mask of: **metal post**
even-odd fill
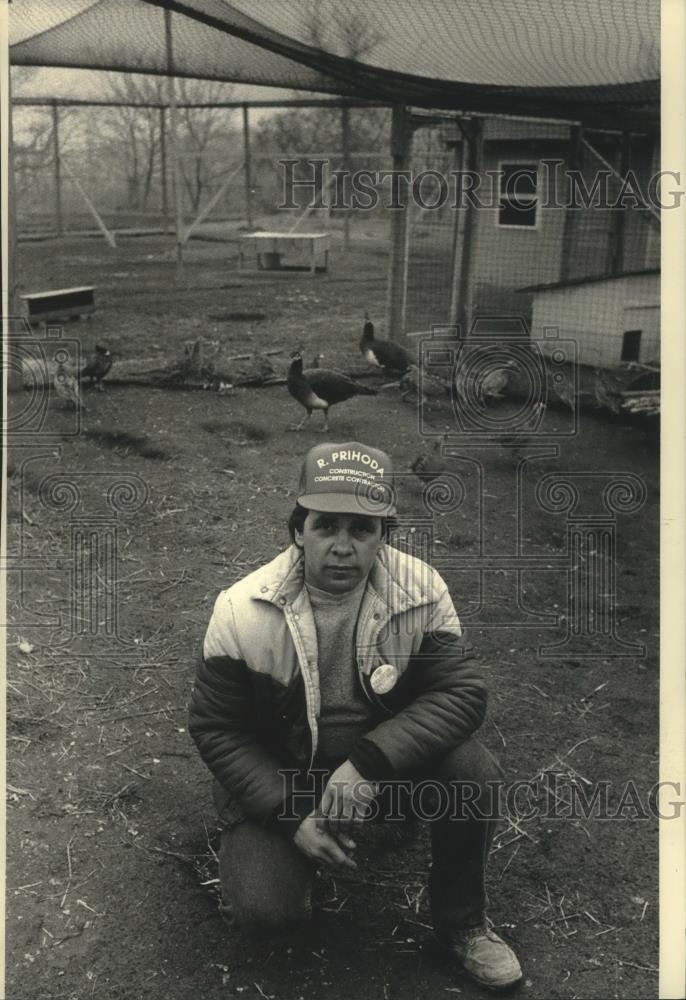
[[[625,244],[627,213],[627,208],[620,208],[615,210],[611,226],[609,251],[610,261],[610,273],[616,276],[623,272],[625,259]],[[619,169],[622,179],[625,179],[630,168],[631,156],[631,133],[623,130],[619,154]]]
[[[390,235],[390,247],[387,304],[387,327],[389,339],[396,340],[405,334],[408,264],[409,252],[409,207],[407,203],[407,192],[400,192],[400,207],[391,210]],[[410,169],[412,140],[412,126],[409,115],[405,107],[401,105],[394,105],[392,113],[391,146],[393,172],[406,171]]]
[[[244,173],[246,224],[250,230],[253,228],[252,183],[251,154],[250,139],[249,110],[249,104],[243,104],[243,128],[244,150]]]
[[[465,214],[456,305],[455,319],[459,327],[461,339],[468,337],[474,309],[474,291],[473,287],[475,231],[476,221],[476,206],[469,200],[465,208]],[[474,118],[469,129],[467,160],[467,168],[470,174],[481,176],[483,168],[483,138],[482,121]]]
[[[451,269],[452,281],[449,311],[449,319],[450,325],[455,326],[458,321],[459,293],[459,267],[461,258],[460,245],[462,234],[462,222],[463,218],[461,207],[457,205],[454,209],[451,255]],[[459,159],[456,155],[456,166],[462,175],[467,167],[467,145],[465,137],[460,125],[461,140],[459,147]],[[456,146],[456,154],[458,150]]]
[[[350,228],[351,218],[350,214],[351,210],[345,199],[351,197],[351,186],[348,179],[350,171],[350,109],[344,106],[341,110],[342,165],[344,172],[344,180],[343,187],[344,197],[343,220],[343,234],[344,250],[350,250]]]
[[[62,208],[61,169],[59,130],[59,107],[53,102],[52,110],[53,165],[54,187],[55,220],[57,235],[61,237],[64,233],[64,228]]]
[[[172,25],[170,9],[164,8],[168,100],[170,116],[170,149],[173,172],[173,183],[175,203],[175,221],[177,270],[180,275],[183,269],[183,215],[181,182],[178,153],[178,111],[175,88]]]
[[[574,246],[579,209],[571,204],[571,188],[566,174],[567,187],[562,191],[569,200],[565,211],[562,240],[559,281],[567,281],[572,275],[572,250]],[[570,131],[570,138],[568,165],[568,171],[580,171],[582,162],[581,149],[581,143],[583,132],[581,126],[571,126]]]
[[[166,126],[165,107],[160,107],[159,112],[160,146],[160,170],[161,180],[162,210],[164,230],[165,234],[169,231],[169,208],[168,185],[166,145]]]

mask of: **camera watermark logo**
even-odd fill
[[[479,438],[505,448],[524,444],[530,436],[541,442],[570,437],[578,432],[578,352],[575,340],[560,337],[557,328],[547,328],[541,341],[532,339],[524,317],[488,316],[475,320],[466,339],[460,339],[457,326],[437,326],[420,343],[420,369],[425,380],[441,379],[450,389],[455,434]],[[552,402],[564,404],[561,416],[552,426],[544,421],[546,407]],[[420,410],[420,433],[428,438],[438,434],[429,417]],[[497,404],[505,398],[509,405],[505,408]]]
[[[8,350],[6,357],[7,370],[22,382],[24,392],[11,394],[8,404],[8,415],[5,428],[10,443],[39,434],[43,439],[50,438],[61,439],[78,435],[81,428],[81,408],[78,402],[78,373],[81,368],[80,340],[64,336],[63,328],[59,326],[48,326],[43,334],[33,332],[27,321],[19,317],[9,320]],[[62,411],[59,430],[49,427],[48,417],[51,400],[60,399]]]
[[[5,568],[13,581],[12,589],[21,619],[13,622],[14,627],[49,629],[51,647],[67,648],[78,656],[78,639],[88,640],[82,651],[85,656],[102,647],[110,652],[115,645],[117,656],[140,655],[140,649],[127,633],[123,614],[125,599],[122,589],[121,563],[122,559],[121,533],[124,520],[142,509],[148,500],[148,486],[140,476],[131,474],[72,472],[64,471],[45,473],[46,462],[61,457],[59,452],[29,456],[15,471],[13,479],[21,478],[21,506],[23,512],[31,510],[27,523],[32,526],[41,508],[49,515],[52,541],[48,554],[34,555],[34,542],[26,545],[22,530],[14,552],[9,554]],[[38,609],[27,603],[25,583],[33,575],[63,573],[66,578],[66,609],[56,604],[51,611],[43,603]]]

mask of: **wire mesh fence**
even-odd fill
[[[404,333],[424,331],[437,324],[470,323],[478,318],[517,316],[539,328],[559,325],[594,340],[588,363],[657,360],[659,237],[659,215],[648,193],[658,166],[658,136],[647,133],[582,131],[569,124],[495,117],[459,121],[443,116],[434,121],[415,120],[409,174],[394,188],[388,109],[348,111],[348,147],[341,147],[341,109],[276,112],[252,129],[251,147],[246,147],[241,109],[184,109],[176,175],[165,144],[169,125],[163,108],[18,108],[15,112],[18,229],[24,237],[95,229],[95,212],[109,228],[120,231],[173,231],[174,185],[178,179],[184,234],[236,243],[246,231],[328,233],[335,253],[353,249],[389,258],[391,218],[399,203],[407,209]],[[606,289],[602,282],[620,282],[621,296]]]

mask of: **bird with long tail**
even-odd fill
[[[287,377],[287,387],[290,394],[306,410],[306,414],[294,430],[300,431],[315,410],[322,410],[324,417],[323,431],[328,433],[328,411],[331,406],[358,395],[377,395],[377,391],[361,384],[339,372],[323,368],[303,368],[302,354],[298,351],[292,354]]]

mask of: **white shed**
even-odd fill
[[[533,293],[532,336],[548,352],[554,349],[555,341],[550,339],[555,330],[559,338],[575,340],[580,364],[611,368],[625,362],[660,363],[660,273],[656,269],[603,278],[574,280],[568,282],[530,287],[524,290]]]

